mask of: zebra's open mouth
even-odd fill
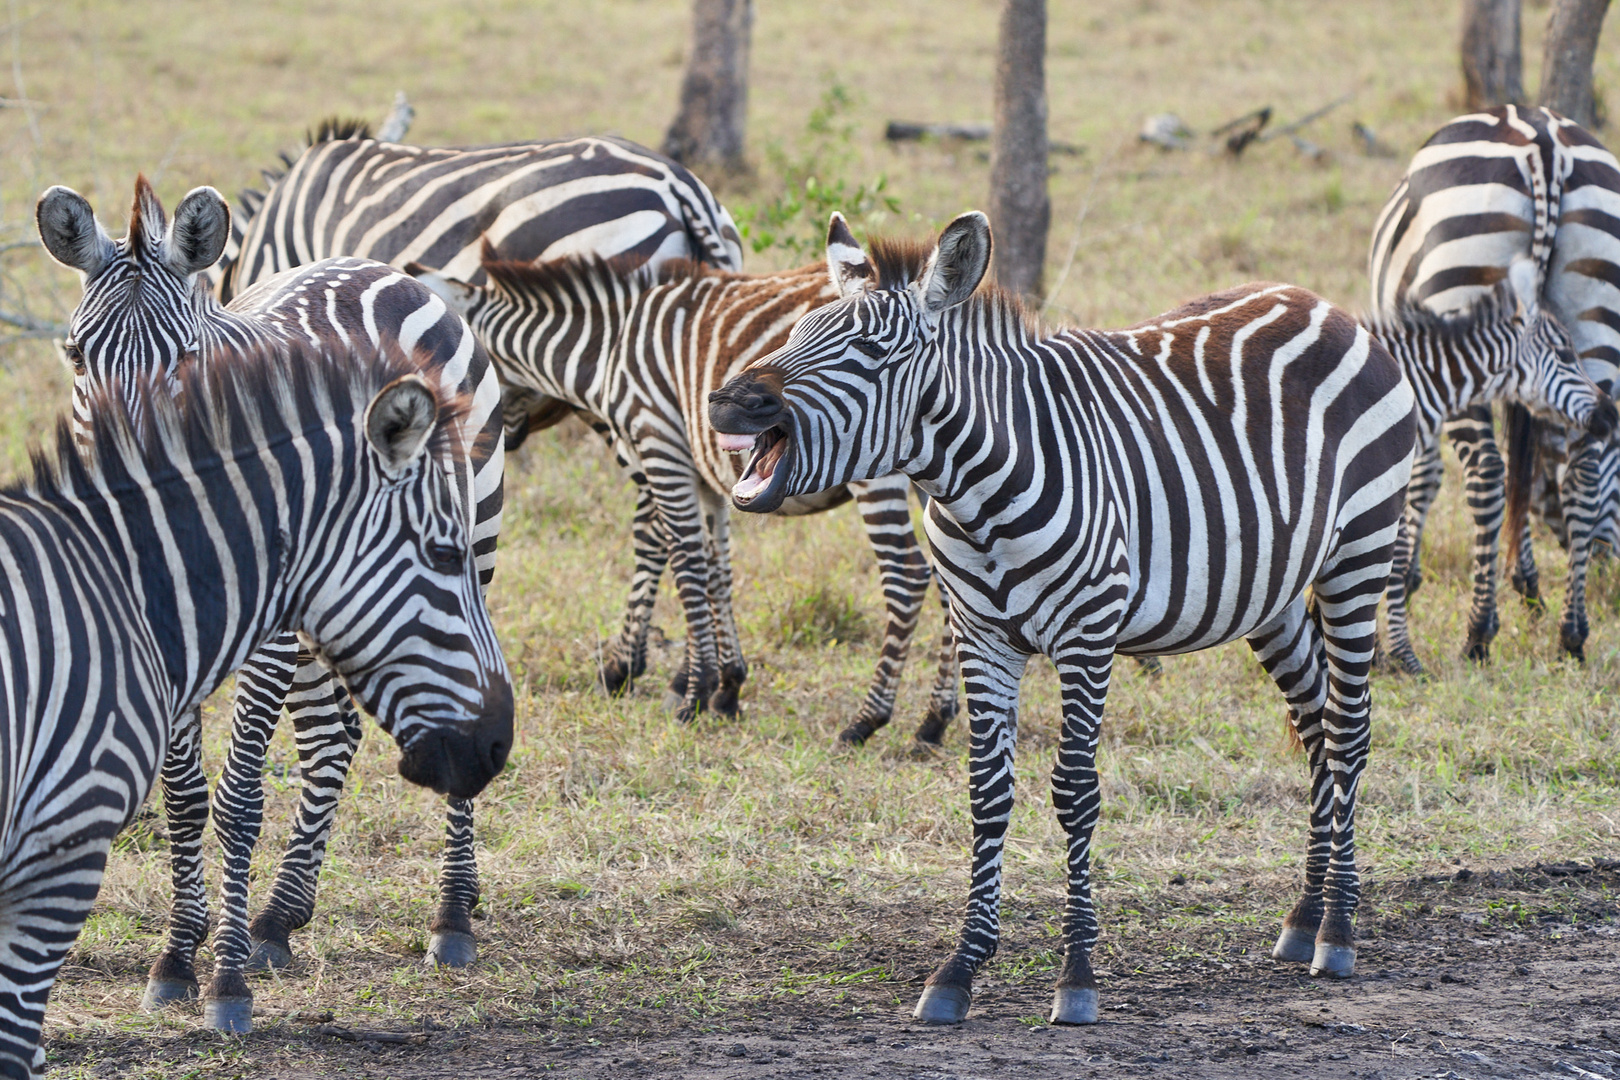
[[[791,443],[786,431],[779,427],[773,427],[757,434],[752,445],[754,453],[742,477],[732,489],[733,499],[739,507],[754,502],[780,486],[785,479],[785,470],[780,469]],[[734,441],[737,436],[729,436]]]

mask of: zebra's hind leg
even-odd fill
[[[474,805],[471,800],[447,799],[446,840],[442,858],[440,885],[440,905],[430,926],[430,940],[424,962],[431,967],[463,967],[471,964],[477,959],[477,946],[471,923],[471,916],[479,901],[479,885],[474,842]]]
[[[153,1011],[177,1001],[195,999],[200,991],[195,971],[196,949],[208,933],[208,903],[202,869],[201,849],[208,816],[209,790],[201,765],[201,725],[199,708],[186,713],[173,732],[161,773],[174,895],[172,899],[167,944],[150,971],[141,1006]]]
[[[245,967],[251,971],[283,968],[293,963],[289,934],[307,925],[312,918],[319,875],[344,783],[362,734],[360,718],[338,680],[308,654],[303,654],[285,706],[294,728],[299,757],[300,801],[269,898],[248,927],[252,948]]]
[[[1594,536],[1605,528],[1605,518],[1614,512],[1616,499],[1615,456],[1607,442],[1584,437],[1570,441],[1568,468],[1564,478],[1563,509],[1569,544],[1569,570],[1565,606],[1560,628],[1561,651],[1578,662],[1585,663],[1584,647],[1589,631],[1586,610],[1586,581],[1591,559]]]
[[[295,636],[287,634],[271,640],[250,658],[238,674],[228,763],[214,793],[215,830],[224,852],[219,924],[214,937],[215,972],[203,994],[205,1027],[241,1033],[251,1030],[252,996],[242,971],[250,950],[247,921],[250,862],[263,825],[263,778],[266,750],[297,669],[298,648]]]
[[[1063,724],[1052,780],[1052,801],[1067,838],[1068,895],[1063,924],[1064,959],[1055,991],[1050,1022],[1066,1024],[1092,1024],[1098,1021],[1098,993],[1090,958],[1097,940],[1098,926],[1090,882],[1090,847],[1101,804],[1096,758],[1099,731],[1111,675],[1115,639],[1110,631],[1106,636],[1090,636],[1052,654],[1061,683]]]
[[[1408,497],[1398,527],[1393,558],[1385,593],[1389,656],[1406,674],[1421,677],[1426,673],[1411,644],[1406,587],[1408,577],[1407,570],[1413,558],[1412,544],[1427,508],[1420,505],[1415,506]]]
[[[838,734],[839,743],[858,747],[891,721],[901,678],[928,589],[931,569],[917,542],[913,528],[908,497],[910,481],[900,475],[849,485],[876,560],[883,589],[887,617],[884,638],[872,682],[855,719]],[[951,706],[954,713],[954,674]]]
[[[1308,964],[1314,959],[1316,938],[1322,923],[1323,887],[1333,839],[1328,788],[1332,780],[1325,767],[1322,718],[1328,695],[1323,642],[1315,619],[1301,597],[1270,623],[1259,628],[1246,639],[1264,668],[1281,690],[1288,704],[1289,720],[1304,749],[1311,774],[1310,816],[1304,894],[1284,919],[1283,927],[1272,954],[1275,959]],[[1400,579],[1398,574],[1391,573],[1392,582]]]
[[[964,1020],[971,1002],[973,977],[982,964],[995,954],[999,940],[999,902],[1005,838],[1013,805],[1018,685],[1028,658],[1000,645],[985,645],[964,638],[958,646],[967,694],[969,741],[969,788],[973,833],[971,884],[965,921],[956,950],[948,961],[929,977],[912,1015],[926,1024],[955,1024]]]
[[[690,463],[667,457],[648,463],[647,474],[657,504],[658,516],[667,534],[674,578],[686,621],[686,657],[683,671],[670,685],[678,694],[677,719],[683,723],[693,721],[706,707],[720,685],[717,645],[709,592],[708,542],[701,515],[698,492],[702,486]]]
[[[610,644],[603,658],[600,675],[603,687],[611,695],[627,692],[633,687],[634,681],[645,673],[647,662],[647,635],[660,581],[669,559],[669,539],[658,516],[650,488],[643,482],[638,485],[636,507],[632,525],[632,536],[635,564],[630,595],[622,630]]]

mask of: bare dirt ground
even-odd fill
[[[925,1028],[907,1015],[921,981],[943,955],[939,933],[953,912],[851,903],[772,916],[768,938],[737,934],[725,977],[766,987],[773,971],[807,966],[806,945],[822,931],[865,925],[838,963],[880,965],[897,973],[896,981],[853,981],[837,993],[761,995],[708,1015],[632,1004],[556,1002],[552,1018],[518,1024],[444,1025],[425,1015],[414,1027],[386,1032],[346,1025],[344,1016],[262,1017],[257,1032],[240,1040],[196,1030],[164,1038],[60,1036],[46,1045],[53,1065],[104,1075],[307,1077],[769,1077],[832,1076],[903,1078],[1157,1076],[1231,1078],[1267,1075],[1364,1078],[1617,1077],[1620,1071],[1620,860],[1596,860],[1371,884],[1364,903],[1357,977],[1343,982],[1319,982],[1266,956],[1270,927],[1209,917],[1169,932],[1153,929],[1200,908],[1192,886],[1174,884],[1114,915],[1102,973],[1104,1023],[1081,1030],[1045,1025],[1051,965],[1037,962],[1052,942],[1027,928],[1048,916],[1009,904],[1003,953],[978,986],[971,1018],[955,1029]]]

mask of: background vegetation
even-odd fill
[[[933,665],[916,656],[894,726],[856,754],[833,749],[869,678],[881,611],[877,576],[853,513],[736,523],[737,599],[753,669],[740,722],[675,725],[661,703],[671,653],[630,697],[609,701],[593,688],[598,644],[615,630],[628,583],[630,491],[592,437],[570,428],[535,440],[513,461],[493,608],[518,684],[521,737],[508,774],[479,802],[485,963],[465,974],[420,971],[442,820],[438,803],[395,777],[385,739],[368,741],[347,790],[313,928],[293,939],[304,966],[255,990],[271,1014],[312,1007],[396,1020],[608,1022],[624,1003],[713,1017],[785,994],[909,1003],[917,971],[869,944],[902,911],[925,964],[954,933],[966,881],[968,830],[960,730],[929,760],[906,753]],[[327,113],[381,116],[400,87],[419,109],[412,140],[443,145],[610,131],[656,145],[674,105],[688,14],[683,0],[278,3],[9,1],[4,47],[13,102],[0,111],[0,307],[65,322],[78,282],[30,247],[33,199],[52,182],[79,188],[119,235],[136,171],[144,170],[170,204],[197,183],[235,193]],[[1330,5],[1260,0],[1051,0],[1048,72],[1052,139],[1077,149],[1054,158],[1049,320],[1104,325],[1131,323],[1200,292],[1255,277],[1291,280],[1358,308],[1371,220],[1414,149],[1457,109],[1456,6],[1449,0],[1398,0]],[[1493,666],[1461,662],[1467,543],[1454,479],[1430,532],[1415,637],[1436,681],[1377,680],[1374,755],[1363,789],[1360,841],[1373,912],[1383,883],[1437,870],[1614,854],[1620,843],[1614,692],[1620,643],[1613,564],[1593,576],[1591,663],[1575,670],[1555,660],[1556,631],[1507,598]],[[1122,665],[1109,706],[1099,847],[1104,962],[1133,933],[1175,955],[1265,948],[1300,876],[1304,765],[1284,745],[1282,701],[1241,645],[1168,661],[1156,682]],[[863,229],[921,234],[986,198],[985,144],[934,141],[891,148],[880,137],[886,119],[988,119],[996,5],[985,0],[762,4],[755,29],[749,134],[757,175],[721,192],[749,232],[755,269],[812,259],[827,210],[852,206]],[[125,1030],[173,1036],[195,1029],[196,1017],[138,1018],[140,984],[163,927],[169,871],[150,825],[127,834],[51,1013],[54,1053]],[[992,979],[1049,979],[1062,881],[1062,841],[1044,793],[1058,715],[1055,682],[1043,665],[1026,682],[1019,807],[1009,848],[1010,940]],[[1160,151],[1135,139],[1145,115],[1174,110],[1199,132],[1266,104],[1283,123],[1347,93],[1352,100],[1301,133],[1328,151],[1318,163],[1283,139],[1252,146],[1241,158]],[[68,380],[42,339],[0,349],[0,469],[14,470],[67,401]],[[292,801],[290,739],[280,738],[259,881],[267,883]],[[1369,158],[1349,127],[1367,123],[1398,155]],[[1543,8],[1527,4],[1525,56],[1539,56]],[[1620,82],[1612,47],[1598,56],[1599,92]],[[218,697],[209,760],[222,762],[226,715]],[[657,620],[672,639],[684,631],[666,596]],[[1544,540],[1544,582],[1562,577],[1553,547]]]

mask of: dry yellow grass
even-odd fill
[[[805,521],[742,519],[735,528],[738,610],[754,667],[739,723],[676,726],[660,701],[667,657],[633,697],[609,702],[592,688],[598,643],[615,630],[628,583],[630,491],[591,436],[568,428],[532,441],[509,471],[507,527],[491,603],[519,684],[520,740],[510,772],[479,803],[486,962],[470,974],[425,975],[418,967],[435,875],[441,807],[396,778],[383,740],[372,737],[357,760],[324,878],[316,925],[293,940],[306,966],[255,991],[270,1010],[322,1007],[355,1017],[509,1020],[653,1000],[714,1017],[782,992],[823,994],[922,973],[844,961],[839,943],[902,911],[932,927],[914,941],[925,961],[952,932],[964,886],[968,833],[959,730],[941,759],[915,763],[900,751],[922,710],[930,665],[914,657],[896,724],[860,753],[836,753],[831,740],[860,704],[874,645],[820,643],[813,616],[785,635],[781,612],[807,597],[877,616],[881,600],[870,553],[849,510]],[[1086,149],[1054,160],[1050,282],[1075,254],[1048,317],[1103,326],[1138,320],[1199,292],[1257,276],[1294,281],[1359,307],[1370,222],[1413,148],[1455,111],[1455,4],[1433,0],[1328,5],[1237,0],[1052,1],[1049,74],[1052,137]],[[344,4],[11,2],[12,95],[40,106],[0,110],[0,244],[30,237],[32,199],[51,182],[79,187],[118,232],[136,170],[145,170],[169,202],[200,182],[234,193],[325,113],[380,115],[398,87],[419,107],[413,139],[458,144],[609,130],[655,145],[670,114],[684,49],[686,4],[680,0]],[[1594,575],[1591,664],[1575,671],[1555,661],[1555,632],[1506,599],[1494,666],[1477,670],[1458,659],[1466,599],[1466,538],[1453,484],[1431,529],[1414,637],[1436,681],[1377,680],[1374,757],[1364,785],[1360,856],[1374,886],[1433,869],[1615,853],[1620,844],[1614,692],[1620,649],[1614,569]],[[1155,936],[1169,954],[1229,933],[1261,946],[1297,879],[1303,836],[1303,766],[1283,745],[1281,701],[1242,645],[1169,661],[1158,682],[1122,666],[1110,702],[1099,847],[1105,953],[1130,932]],[[983,201],[988,167],[974,144],[883,145],[884,119],[979,120],[988,116],[996,5],[986,1],[875,3],[761,4],[754,46],[750,139],[762,163],[757,181],[725,189],[728,203],[743,213],[780,195],[779,160],[820,148],[823,181],[887,179],[900,211],[871,215],[872,226],[916,233]],[[168,870],[160,848],[137,832],[114,858],[98,912],[52,1005],[53,1044],[89,1073],[119,1032],[188,1039],[197,1018],[138,1019],[139,986],[164,920]],[[1016,927],[995,978],[1045,980],[1061,889],[1061,837],[1044,795],[1058,702],[1048,667],[1028,678],[1008,905],[1039,917]],[[1270,103],[1283,123],[1348,92],[1355,98],[1303,133],[1333,155],[1311,164],[1282,139],[1253,147],[1242,159],[1160,152],[1134,139],[1144,115],[1173,109],[1199,130]],[[12,468],[66,401],[67,380],[41,341],[0,353],[0,452]],[[78,296],[74,277],[24,249],[0,254],[0,305],[62,320]],[[1202,907],[1161,922],[1137,911],[1178,871],[1192,880]],[[847,90],[849,138],[806,135],[806,118],[831,85]],[[747,963],[752,945],[791,937],[815,954],[778,970]],[[267,882],[293,793],[275,780],[259,878]],[[1364,158],[1347,129],[1362,119],[1403,157]],[[200,1070],[249,1068],[268,1044],[247,1043]],[[1545,8],[1528,7],[1525,45],[1533,73]],[[1614,49],[1599,53],[1599,86],[1619,86]],[[224,712],[214,712],[209,761],[221,762]],[[664,598],[656,621],[679,638],[679,612]],[[763,269],[791,258],[778,248],[753,259]],[[293,760],[285,735],[272,751],[280,766]]]

